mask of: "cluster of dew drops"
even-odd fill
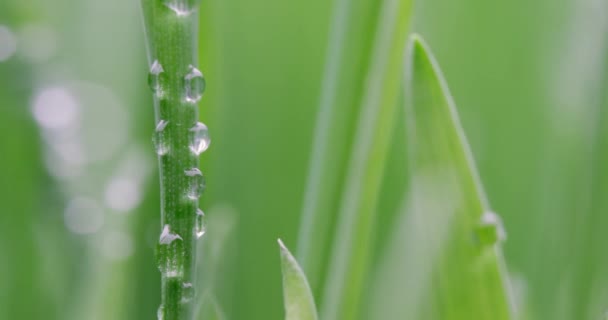
[[[187,72],[184,76],[184,101],[194,105],[201,100],[205,87],[205,80],[203,74],[195,67],[190,65]],[[201,122],[198,122],[188,130],[189,134],[189,151],[197,157],[208,149],[210,144],[210,138],[207,126]],[[200,169],[194,167],[183,171],[190,184],[186,192],[186,196],[189,200],[198,201],[205,188],[205,179]],[[168,156],[171,151],[168,137],[166,133],[166,128],[171,125],[170,121],[161,118],[157,123],[153,137],[156,152],[159,157]],[[156,59],[150,67],[149,78],[149,85],[157,99],[162,99],[165,94],[161,79],[164,71],[160,62]],[[167,246],[177,240],[184,241],[180,235],[172,232],[170,225],[165,224],[162,229],[158,245]],[[193,231],[197,239],[201,238],[205,233],[205,213],[198,207],[195,213],[195,227]],[[185,281],[182,285],[182,303],[187,303],[194,297],[194,289],[192,284]],[[162,262],[158,265],[165,276],[179,276],[179,266],[173,266],[169,261],[167,266]],[[164,311],[163,304],[158,308],[158,320],[163,319]]]
[[[205,80],[203,75],[195,66],[189,65],[188,71],[184,77],[185,91],[184,97],[185,101],[192,104],[196,104],[201,100],[205,87]],[[204,152],[209,148],[211,142],[207,126],[203,122],[198,122],[189,129],[189,149],[192,154],[198,156]],[[192,200],[197,200],[202,194],[205,188],[205,179],[200,169],[195,167],[184,171],[184,175],[188,177],[190,184],[186,196]],[[160,119],[157,124],[153,137],[156,152],[158,156],[166,156],[171,152],[170,148],[169,139],[165,131],[167,127],[171,125],[169,120]],[[160,80],[164,71],[160,62],[156,59],[150,68],[149,79],[149,84],[156,97],[160,99],[165,94]],[[195,234],[198,239],[205,234],[204,215],[202,210],[198,209],[196,213],[196,227]],[[160,240],[162,244],[168,244],[175,239],[182,239],[179,235],[171,236],[170,227],[165,224]],[[163,243],[170,239],[169,243]]]
[[[185,103],[195,105],[201,100],[206,84],[202,72],[190,64],[186,73],[183,77],[184,90],[183,97]],[[210,144],[210,138],[207,126],[200,121],[189,128],[189,151],[197,157],[208,149]],[[190,184],[185,196],[192,201],[197,201],[205,189],[205,179],[200,169],[194,167],[183,171]],[[159,157],[167,156],[171,153],[169,139],[165,129],[172,125],[169,120],[159,119],[153,137],[156,152]],[[157,100],[163,99],[166,93],[163,86],[164,70],[160,61],[155,60],[150,67],[148,82]],[[195,11],[198,0],[161,0],[165,6],[173,11],[177,16],[186,16]],[[167,246],[177,240],[184,241],[180,235],[171,231],[171,226],[167,224],[163,226],[158,245]],[[205,213],[197,207],[195,214],[195,227],[193,231],[197,240],[205,234]],[[182,282],[181,287],[182,303],[188,303],[194,297],[194,288],[191,282]],[[170,261],[167,265],[160,264],[161,271],[166,276],[179,276],[178,266],[173,266]],[[158,310],[158,320],[164,319],[164,307],[162,303]]]

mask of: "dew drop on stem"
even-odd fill
[[[194,126],[189,130],[191,135],[190,149],[194,154],[199,155],[204,152],[209,148],[211,142],[207,126],[201,122],[197,122],[195,126]]]
[[[164,77],[164,70],[162,66],[158,60],[154,60],[150,68],[148,79],[148,84],[150,88],[157,97],[162,97],[164,92],[163,93]]]
[[[156,152],[160,156],[164,155],[168,153],[170,148],[168,138],[165,129],[169,122],[165,120],[160,120],[157,125],[153,136],[153,140]]]
[[[187,16],[194,12],[198,8],[199,0],[161,0],[164,5],[173,11],[176,15],[181,16]]]
[[[191,168],[193,169],[186,170],[185,173],[189,180],[188,190],[186,192],[187,197],[192,200],[197,200],[202,194],[205,188],[206,184],[205,179],[201,171],[197,168]]]
[[[489,211],[482,214],[480,221],[476,229],[475,235],[478,242],[482,245],[492,245],[506,240],[506,232],[503,225],[502,221],[499,215],[493,212]]]
[[[188,72],[184,78],[184,82],[185,88],[184,87],[186,101],[190,103],[197,103],[201,100],[206,84],[204,77],[200,70],[190,64]]]
[[[157,320],[164,320],[164,306],[161,304],[158,309],[157,312]]]
[[[189,303],[193,299],[195,295],[195,291],[194,286],[191,284],[193,283],[185,282],[183,283],[182,284],[182,296],[181,303]]]
[[[204,212],[201,209],[197,209],[196,215],[195,226],[195,234],[197,239],[201,238],[205,233],[206,231],[206,220]]]
[[[171,232],[171,230],[170,225],[166,224],[165,224],[161,233],[159,241],[159,244],[164,245],[168,245],[172,243],[173,241],[178,240],[183,240],[181,236],[177,234]]]

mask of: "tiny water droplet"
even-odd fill
[[[158,309],[157,312],[157,319],[160,320],[164,320],[164,306],[161,304]]]
[[[205,214],[204,213],[201,209],[197,209],[196,215],[195,228],[195,234],[197,238],[198,239],[202,237],[205,234],[206,230]]]
[[[157,131],[155,132],[160,132],[164,131],[165,128],[169,122],[170,121],[164,120],[160,120],[157,125],[155,130]]]
[[[165,120],[160,120],[157,125],[153,137],[153,141],[156,151],[156,153],[160,156],[164,155],[168,153],[170,149],[166,132],[164,131],[169,122]]]
[[[194,298],[195,294],[195,290],[192,284],[193,283],[185,282],[182,285],[182,296],[181,303],[189,303]]]
[[[185,98],[187,102],[191,103],[195,103],[199,102],[202,97],[206,84],[204,77],[200,70],[191,65],[189,67],[189,71],[184,78],[185,82]]]
[[[148,78],[148,84],[151,89],[157,97],[161,97],[163,94],[164,70],[162,66],[158,60],[154,60],[154,61],[150,68]]]
[[[190,149],[194,154],[199,155],[205,151],[209,148],[211,142],[207,126],[201,122],[197,122],[197,124],[190,129],[191,137]]]
[[[189,15],[196,10],[200,1],[198,0],[162,0],[162,3],[167,7],[173,11],[179,16],[185,16]]]
[[[186,176],[190,178],[189,187],[187,193],[188,198],[193,200],[197,200],[202,194],[205,188],[206,184],[205,179],[201,171],[197,168],[193,168],[185,171]]]
[[[181,236],[177,234],[173,233],[171,233],[170,226],[167,224],[165,224],[161,233],[159,241],[159,244],[164,245],[168,245],[172,243],[174,241],[178,239],[179,240],[183,240]]]
[[[179,235],[172,233],[169,226],[165,224],[158,243],[155,247],[155,254],[157,266],[162,275],[167,278],[175,278],[182,277],[184,273],[184,266],[180,257],[183,257],[184,253],[184,245],[183,241],[174,241],[177,240],[183,240]]]
[[[499,242],[506,240],[506,232],[503,225],[502,221],[499,215],[493,212],[488,211],[484,213],[481,217],[480,222],[476,229],[476,238],[480,244],[485,245],[493,245]]]

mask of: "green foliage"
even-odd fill
[[[448,88],[437,63],[422,40],[413,35],[407,57],[406,80],[407,114],[409,125],[408,144],[410,148],[410,165],[412,181],[410,188],[411,228],[421,228],[420,238],[412,239],[428,250],[418,248],[408,258],[415,259],[427,267],[417,280],[422,303],[411,311],[419,319],[510,319],[511,315],[505,270],[499,246],[503,226],[498,216],[491,212],[481,185]]]
[[[280,249],[282,271],[285,312],[285,320],[318,320],[315,303],[312,295],[311,290],[305,275],[298,263],[287,248],[280,239],[278,241]]]
[[[207,127],[198,121],[198,104],[205,88],[205,81],[202,74],[197,68],[197,50],[195,37],[198,26],[197,4],[189,0],[142,0],[150,62],[150,69],[148,77],[149,85],[153,91],[157,123],[153,138],[160,168],[161,194],[161,230],[159,242],[157,246],[157,261],[162,277],[162,300],[158,312],[162,320],[179,320],[190,319],[192,315],[192,303],[195,293],[196,241],[205,233],[204,214],[198,207],[198,200],[205,187],[205,179],[199,168],[199,154],[207,149],[209,144]]]
[[[199,58],[209,84],[199,109],[214,138],[212,151],[203,155],[200,168],[210,183],[201,205],[209,220],[207,233],[199,243],[193,304],[196,320],[237,319],[282,319],[280,268],[273,243],[279,237],[297,245],[293,251],[306,274],[321,314],[347,319],[505,319],[514,303],[513,319],[600,319],[605,314],[608,298],[603,234],[606,227],[606,140],[606,2],[590,0],[518,0],[502,2],[436,0],[418,1],[412,12],[412,29],[424,35],[431,45],[457,103],[463,129],[454,123],[433,66],[418,55],[418,71],[419,89],[403,92],[402,59],[408,11],[406,1],[338,0],[283,1],[279,0],[148,1],[143,15],[160,17],[151,48],[150,52],[167,56],[171,50],[185,54],[168,63],[187,67]],[[17,40],[16,53],[0,63],[0,256],[0,319],[155,319],[162,291],[153,248],[159,239],[159,179],[151,169],[156,161],[149,135],[154,129],[152,101],[145,77],[147,70],[139,6],[132,1],[0,0],[0,25],[8,27]],[[32,117],[35,98],[47,88],[66,89],[79,102],[75,125],[66,131],[45,128]],[[146,172],[138,183],[139,207],[117,213],[106,204],[106,193],[112,178],[124,176],[123,159],[134,152],[140,155],[126,173]],[[95,202],[103,214],[104,225],[93,234],[77,234],[66,228],[66,209],[73,200],[84,197]],[[164,76],[171,75],[170,105],[179,107],[177,80],[185,71],[163,65]],[[191,25],[193,17],[177,19],[168,4],[178,11],[199,6],[200,28]],[[95,88],[112,96],[111,100],[90,98],[80,88]],[[509,237],[505,243],[492,244],[503,237],[492,209],[501,215]],[[91,152],[104,149],[108,143],[119,146],[107,157],[97,160]],[[488,204],[475,177],[474,157],[492,206]],[[13,44],[0,28],[0,57]],[[169,138],[183,147],[184,131],[173,128]],[[467,143],[454,138],[454,131],[465,131],[473,154],[467,156]],[[192,208],[177,207],[175,217],[191,217]],[[119,259],[108,257],[108,248],[127,254]],[[418,111],[412,100],[437,107]],[[184,118],[194,119],[195,108],[182,109]],[[110,242],[117,233],[132,242]],[[504,293],[507,273],[513,295]],[[181,237],[190,222],[176,226]],[[405,131],[425,133],[403,139]],[[184,182],[169,177],[176,185],[183,192]],[[509,274],[502,262],[503,247]]]

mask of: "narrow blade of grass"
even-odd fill
[[[278,241],[280,248],[283,279],[284,300],[286,315],[285,320],[317,320],[317,314],[314,301],[309,284],[304,273],[295,259],[280,239]]]
[[[380,1],[356,0],[336,0],[333,9],[331,31],[329,39],[320,103],[313,140],[312,155],[297,246],[298,259],[306,271],[312,288],[315,293],[320,292],[329,254],[329,249],[333,234],[332,230],[338,212],[340,193],[343,187],[346,166],[353,142],[353,136],[364,85],[364,80],[367,70]]]
[[[410,167],[412,179],[410,194],[411,214],[422,232],[418,239],[411,239],[434,249],[425,252],[415,251],[410,258],[420,261],[432,261],[418,293],[425,296],[428,303],[422,304],[416,315],[417,319],[439,318],[447,320],[454,319],[504,320],[512,318],[506,279],[499,243],[504,236],[499,216],[491,212],[480,182],[449,91],[438,65],[423,40],[413,35],[407,55],[408,68],[406,76],[407,116],[409,120]]]
[[[325,287],[321,314],[323,319],[357,319],[361,309],[361,298],[366,284],[372,245],[379,193],[394,126],[401,81],[401,73],[406,36],[410,20],[411,0],[386,0],[381,3],[373,49],[366,76],[361,108],[355,134],[340,204],[336,235],[333,244]]]

